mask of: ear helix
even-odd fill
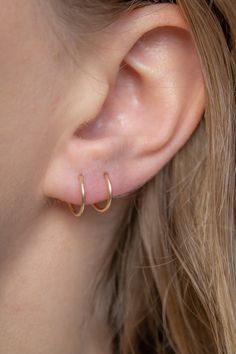
[[[75,206],[69,203],[67,203],[70,210],[75,217],[80,217],[83,213],[85,209],[86,203],[86,196],[84,184],[84,177],[85,176],[81,175],[79,177],[81,189],[82,201],[79,211],[77,211],[75,210]],[[92,204],[92,206],[96,211],[100,213],[104,213],[110,208],[112,201],[112,186],[108,173],[104,173],[104,177],[107,183],[108,191],[108,197],[106,205],[102,208],[100,207],[96,204]]]

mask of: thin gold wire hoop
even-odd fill
[[[69,207],[70,210],[75,217],[79,217],[83,214],[86,204],[86,196],[84,184],[84,177],[85,176],[81,175],[79,177],[81,189],[82,201],[82,203],[78,212],[77,213],[73,205],[69,203],[67,203]]]
[[[110,180],[109,177],[108,173],[104,173],[104,176],[107,182],[108,187],[108,191],[109,195],[107,202],[104,208],[100,208],[97,204],[92,204],[92,206],[97,212],[102,213],[106,212],[110,207],[112,202],[112,185]]]

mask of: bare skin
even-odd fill
[[[79,59],[76,64],[71,55],[70,48],[74,50],[65,29],[47,1],[27,0],[0,0],[0,157],[1,202],[0,206],[0,352],[6,354],[74,354],[83,353],[90,354],[110,354],[109,331],[104,318],[93,318],[85,329],[83,323],[91,309],[90,288],[102,258],[115,236],[115,232],[129,204],[130,197],[116,198],[118,196],[136,189],[158,172],[187,140],[200,120],[204,105],[203,85],[197,60],[189,37],[176,30],[178,41],[172,41],[172,32],[158,34],[166,40],[158,42],[163,60],[163,70],[178,72],[174,65],[179,65],[179,76],[171,76],[170,81],[187,79],[168,91],[151,95],[148,86],[160,82],[157,75],[168,78],[167,73],[153,70],[154,61],[143,55],[141,46],[126,56],[139,37],[155,27],[159,20],[160,27],[171,21],[180,28],[185,28],[185,23],[176,10],[168,7],[162,11],[170,11],[161,17],[150,10],[150,22],[142,17],[142,9],[130,18],[111,27],[111,35],[103,34],[93,37],[93,52],[86,49],[77,52]],[[103,178],[99,178],[105,170],[109,170],[114,187],[114,198],[112,208],[105,214],[99,214],[88,205],[82,218],[74,218],[66,206],[66,202],[80,204],[80,189],[76,179],[81,170],[86,172],[86,187],[89,204],[105,200],[108,194]],[[115,81],[123,56],[140,74],[141,80],[137,80],[132,71],[122,71],[118,81],[126,84],[127,92],[117,86],[113,92],[110,87]],[[83,140],[77,141],[79,127],[88,121],[93,121],[97,116],[99,124],[92,124],[82,131]],[[167,60],[166,44],[172,43],[173,62]],[[133,33],[129,27],[139,14],[141,20]],[[186,91],[191,99],[191,115],[186,102]],[[160,113],[152,111],[160,97]],[[51,197],[62,201],[62,203],[47,204]],[[105,47],[96,52],[96,43],[103,43]],[[180,66],[186,56],[188,50],[188,64]],[[124,38],[119,34],[124,27],[127,31]],[[92,68],[90,77],[82,69]],[[154,38],[149,37],[149,54]],[[156,117],[163,118],[164,110],[167,118],[155,122]],[[103,103],[108,96],[107,104],[102,112]],[[111,38],[117,47],[111,48]],[[125,140],[123,132],[125,126],[127,134]],[[105,112],[110,121],[104,121]],[[138,97],[140,91],[145,99]],[[164,89],[170,85],[159,85]],[[115,91],[117,100],[111,95]],[[136,137],[129,135],[129,129]],[[104,134],[108,139],[102,140]]]
[[[1,0],[0,62],[1,72],[0,88],[1,92],[0,105],[1,127],[0,131],[1,141],[0,147],[1,161],[0,175],[1,185],[1,204],[0,291],[0,352],[5,354],[22,353],[58,353],[104,353],[104,346],[108,345],[104,339],[105,326],[100,323],[102,319],[96,319],[85,332],[91,334],[88,340],[81,325],[83,317],[89,310],[88,295],[89,285],[104,249],[111,239],[113,231],[119,222],[119,209],[123,207],[124,201],[108,215],[102,217],[94,211],[88,211],[82,221],[73,217],[65,206],[56,204],[52,207],[47,206],[43,197],[40,184],[49,158],[57,138],[58,132],[53,125],[56,119],[59,127],[65,118],[70,119],[70,114],[65,109],[61,96],[66,97],[69,79],[73,74],[72,60],[54,33],[44,13],[48,8],[35,1],[15,1]]]

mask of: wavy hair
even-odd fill
[[[106,310],[106,317],[113,334],[113,345],[114,353],[129,354],[167,353],[192,354],[234,354],[236,350],[236,288],[235,207],[235,183],[236,151],[235,147],[236,127],[236,98],[235,94],[236,64],[236,11],[235,0],[176,0],[188,21],[199,56],[206,89],[207,100],[204,114],[196,130],[189,140],[157,175],[142,187],[132,198],[128,213],[124,217],[115,239],[102,264],[94,291],[94,307],[96,311]],[[125,11],[130,11],[138,6],[147,6],[154,1],[92,0],[62,0],[66,3],[70,2],[72,14],[77,5],[84,10],[83,16],[94,16],[97,23],[109,22]]]

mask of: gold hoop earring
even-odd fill
[[[76,212],[74,206],[72,204],[68,203],[67,203],[69,207],[70,210],[75,217],[79,217],[83,214],[86,204],[86,197],[84,183],[84,179],[83,175],[80,175],[79,177],[81,188],[82,199],[82,203],[78,212]]]
[[[107,203],[104,208],[100,208],[97,204],[92,204],[92,206],[97,212],[102,213],[106,212],[110,207],[112,202],[112,185],[110,180],[109,177],[108,173],[104,173],[104,176],[107,182],[108,188],[109,197],[108,198]]]

